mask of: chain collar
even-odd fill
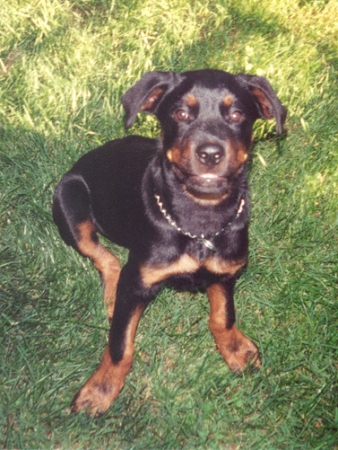
[[[195,239],[203,244],[208,249],[215,253],[217,249],[216,248],[212,241],[213,240],[231,226],[234,221],[239,217],[242,212],[244,208],[245,202],[244,198],[241,198],[235,218],[230,222],[223,228],[217,232],[212,235],[208,240],[204,234],[198,235],[194,235],[189,232],[182,230],[172,218],[169,214],[164,207],[159,195],[155,194],[155,197],[159,208],[164,217],[170,225],[182,234],[192,239]]]

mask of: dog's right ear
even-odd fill
[[[173,72],[162,72],[154,71],[147,73],[132,87],[122,96],[121,100],[126,113],[125,122],[126,128],[130,128],[134,122],[139,111],[147,112],[152,114],[156,113],[157,108],[165,93],[178,83],[179,75]]]

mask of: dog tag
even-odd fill
[[[204,238],[200,238],[199,240],[203,243],[205,247],[206,247],[210,250],[215,253],[217,249],[216,248],[212,242],[211,241]]]

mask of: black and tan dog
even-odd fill
[[[126,113],[126,127],[131,127],[139,111],[156,114],[162,128],[161,140],[135,136],[109,142],[83,156],[63,178],[56,189],[53,208],[54,219],[65,242],[73,247],[81,254],[92,259],[104,282],[104,296],[111,325],[108,344],[99,367],[74,398],[71,409],[76,412],[86,408],[92,415],[106,411],[122,389],[133,360],[134,337],[141,314],[166,282],[205,289],[210,303],[210,329],[220,352],[232,371],[242,371],[249,361],[256,367],[260,366],[259,352],[255,344],[236,328],[233,291],[240,269],[246,264],[248,253],[248,187],[246,167],[252,140],[252,127],[256,119],[276,119],[278,134],[282,133],[286,112],[266,78],[241,74],[235,76],[222,71],[205,69],[178,74],[170,72],[149,72],[121,97]],[[129,250],[129,261],[121,270],[118,259],[99,243],[97,232]]]

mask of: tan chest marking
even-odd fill
[[[191,274],[196,272],[203,267],[209,271],[216,274],[226,274],[233,275],[246,264],[246,260],[232,261],[226,261],[220,258],[213,257],[200,262],[187,254],[184,254],[175,261],[167,265],[159,266],[151,266],[145,265],[141,267],[141,278],[145,287],[149,287],[157,283],[165,280],[173,276],[183,274]]]
[[[141,277],[143,284],[147,287],[149,287],[156,283],[160,282],[174,275],[186,273],[193,273],[197,271],[199,267],[199,263],[193,258],[186,254],[184,254],[175,261],[165,266],[146,266],[141,267]]]
[[[224,274],[233,275],[246,264],[246,258],[241,260],[234,261],[230,260],[224,260],[220,258],[215,257],[209,258],[204,261],[202,265],[204,267],[211,272],[217,274]]]

